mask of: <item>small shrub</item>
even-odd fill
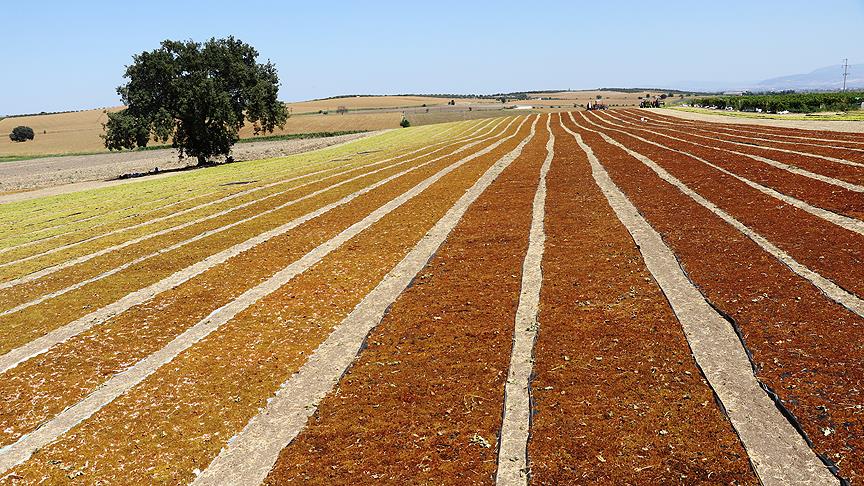
[[[410,123],[408,119],[404,117],[400,123],[400,126],[404,128],[410,127]]]
[[[35,136],[33,129],[29,127],[23,126],[18,126],[13,129],[9,136],[10,139],[15,142],[24,142],[29,140],[33,140]]]

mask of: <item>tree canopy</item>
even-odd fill
[[[163,41],[160,48],[133,56],[133,63],[127,67],[124,76],[129,81],[116,89],[127,109],[109,114],[104,137],[106,148],[115,150],[145,147],[152,138],[163,143],[172,138],[172,147],[179,150],[181,158],[185,156],[196,157],[200,165],[212,156],[227,155],[239,138],[239,131],[246,121],[252,124],[255,134],[272,131],[278,126],[283,126],[288,116],[285,105],[277,100],[279,81],[276,68],[271,62],[257,63],[258,52],[251,46],[233,37],[222,39],[211,39],[203,44],[192,41]]]
[[[15,142],[24,142],[29,140],[33,140],[35,136],[32,128],[25,126],[16,126],[9,135],[10,139]]]

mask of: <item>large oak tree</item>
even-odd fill
[[[109,114],[104,137],[106,147],[112,150],[145,147],[152,138],[165,143],[171,137],[173,147],[179,150],[181,156],[196,157],[200,165],[211,157],[228,154],[245,122],[251,123],[256,134],[273,131],[276,126],[283,126],[288,116],[286,108],[277,98],[279,83],[276,67],[271,63],[257,64],[258,52],[251,46],[231,37],[223,39],[211,39],[203,44],[191,41],[163,41],[160,48],[133,56],[134,63],[126,68],[125,77],[129,82],[116,89],[127,109]]]

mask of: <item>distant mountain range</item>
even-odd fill
[[[756,84],[756,88],[761,91],[776,91],[788,89],[799,91],[812,90],[837,90],[842,89],[843,85],[842,73],[844,68],[840,65],[836,65],[818,69],[806,74],[797,74],[778,77],[764,80]],[[849,65],[849,74],[847,78],[847,89],[853,88],[857,89],[864,88],[864,64]]]
[[[843,83],[842,73],[843,69],[841,64],[817,69],[808,73],[787,75],[754,82],[705,82],[695,81],[678,83],[681,89],[699,91],[780,91],[784,90],[807,91],[817,91],[838,90],[842,89]],[[864,89],[864,64],[850,64],[849,69],[849,74],[847,78],[847,89]]]

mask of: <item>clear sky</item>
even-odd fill
[[[527,1],[292,1],[152,0],[139,2],[46,0],[3,7],[0,19],[2,70],[0,77],[0,114],[92,108],[119,104],[114,88],[123,82],[122,73],[134,53],[156,48],[162,39],[203,39],[233,35],[257,47],[262,60],[270,59],[277,65],[282,83],[280,97],[288,101],[357,93],[485,93],[559,88],[572,89],[618,86],[676,87],[690,81],[741,82],[803,72],[838,63],[847,56],[851,63],[864,62],[864,0],[801,1],[797,0],[699,1]]]

